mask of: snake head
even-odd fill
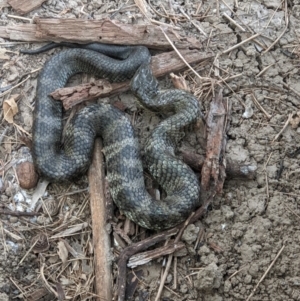
[[[154,76],[151,69],[150,64],[142,64],[138,69],[135,74],[131,81],[131,89],[134,94],[142,100],[154,98],[158,93],[158,82]]]

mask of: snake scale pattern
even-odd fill
[[[90,164],[95,136],[101,136],[103,140],[108,180],[111,194],[114,201],[120,210],[130,219],[143,227],[155,230],[167,229],[184,221],[193,210],[200,205],[199,196],[200,190],[197,177],[190,168],[175,156],[174,151],[176,145],[183,135],[183,130],[197,119],[201,114],[197,99],[185,91],[173,89],[162,92],[158,90],[158,83],[149,66],[151,56],[147,48],[140,46],[112,46],[94,43],[87,49],[68,49],[54,55],[45,65],[39,76],[34,116],[33,135],[33,156],[36,167],[42,175],[52,181],[60,181],[69,180],[85,172]],[[90,104],[76,114],[71,121],[65,133],[63,147],[61,142],[63,127],[62,123],[63,111],[61,103],[52,99],[49,94],[60,87],[64,87],[71,76],[82,72],[90,74],[116,82],[131,79],[131,89],[143,106],[153,111],[160,112],[170,112],[174,114],[162,121],[153,131],[148,138],[145,145],[145,163],[152,176],[159,184],[166,195],[164,199],[158,201],[152,198],[145,188],[142,164],[139,153],[139,145],[131,124],[121,111],[108,104]]]

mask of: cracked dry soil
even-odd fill
[[[177,269],[170,269],[161,300],[216,301],[246,300],[260,283],[250,300],[300,300],[300,220],[299,196],[300,176],[299,155],[300,129],[299,108],[300,0],[283,1],[275,0],[250,1],[246,0],[198,1],[194,0],[176,1],[150,1],[152,18],[169,24],[171,16],[188,36],[192,36],[202,42],[203,47],[201,51],[210,50],[219,55],[217,68],[212,61],[195,67],[201,76],[222,77],[238,76],[223,84],[224,96],[229,97],[233,103],[230,129],[228,133],[227,157],[239,162],[257,165],[257,173],[254,180],[226,179],[223,194],[214,199],[211,209],[203,219],[189,226],[182,237],[187,247],[176,254]],[[54,296],[48,291],[38,299],[33,294],[45,286],[40,275],[41,257],[30,251],[33,236],[42,231],[46,233],[57,233],[58,222],[63,217],[68,226],[72,218],[91,224],[88,203],[87,182],[85,176],[79,181],[70,185],[50,185],[42,199],[55,198],[63,204],[59,215],[51,219],[46,216],[31,219],[0,214],[0,300],[56,300]],[[0,99],[0,105],[13,94],[21,94],[18,104],[19,112],[14,118],[16,127],[1,119],[0,134],[4,133],[0,145],[0,168],[7,167],[0,175],[1,206],[15,210],[27,210],[32,200],[32,191],[20,189],[15,174],[15,169],[18,163],[30,158],[30,151],[21,140],[21,136],[31,134],[32,119],[37,73],[34,73],[28,81]],[[85,254],[86,260],[75,260],[70,253],[65,264],[61,264],[62,257],[57,239],[50,240],[50,249],[43,254],[46,276],[50,284],[59,283],[68,297],[77,300],[93,299],[92,269],[91,230],[88,226],[85,232],[64,238],[74,250]],[[116,1],[72,0],[68,1],[48,0],[39,8],[29,13],[25,17],[95,18],[111,17],[127,23],[146,23],[145,19],[133,1]],[[23,75],[42,66],[49,56],[60,50],[52,50],[46,53],[30,57],[17,53],[20,48],[35,48],[40,45],[25,43],[20,45],[1,38],[2,49],[9,50],[7,58],[0,58],[1,87],[11,84],[15,85]],[[161,258],[133,271],[139,280],[132,300],[154,300],[165,260]],[[107,101],[122,101],[141,138],[141,145],[148,132],[160,118],[153,114],[146,114],[136,105],[129,92]],[[184,72],[192,90],[199,97],[204,113],[208,108],[211,97],[205,97],[207,90],[191,72]],[[200,153],[205,153],[201,146],[201,133],[188,135],[180,147]],[[9,6],[3,5],[0,16],[1,26],[16,24],[25,21],[9,17],[16,14]],[[225,54],[223,52],[257,32],[262,36]],[[282,247],[282,252],[263,280],[258,283]],[[160,80],[161,87],[166,88],[171,86],[169,78]],[[291,113],[293,118],[284,131],[277,137]],[[264,52],[283,32],[282,36],[270,50]],[[70,82],[77,83],[83,79],[78,76]],[[115,245],[115,259],[120,247]],[[224,14],[230,16],[235,23],[228,20]],[[132,240],[141,238],[129,234]],[[255,98],[264,111],[254,103]],[[286,2],[288,11],[283,10]],[[183,13],[191,17],[190,21]]]

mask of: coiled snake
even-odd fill
[[[199,196],[200,190],[197,178],[191,169],[174,155],[174,148],[182,136],[182,130],[196,120],[201,114],[197,99],[185,91],[173,89],[165,92],[158,91],[158,83],[153,75],[149,65],[151,57],[147,48],[140,46],[133,47],[127,46],[111,46],[103,44],[91,44],[90,49],[68,49],[53,56],[45,65],[38,80],[33,130],[33,156],[36,167],[42,175],[53,181],[61,181],[70,179],[86,171],[90,163],[95,137],[99,135],[103,140],[108,180],[111,194],[114,201],[121,211],[129,218],[143,227],[156,230],[169,228],[185,220],[192,210],[200,205]],[[95,104],[89,105],[80,111],[71,121],[65,133],[63,148],[61,144],[62,128],[62,116],[63,112],[61,103],[52,99],[49,94],[56,89],[64,86],[72,75],[82,72],[90,73],[102,78],[106,78],[115,82],[131,79],[131,90],[138,98],[142,105],[153,111],[174,113],[163,121],[152,131],[145,144],[145,163],[152,176],[161,186],[167,196],[161,201],[154,200],[145,189],[142,164],[140,159],[138,142],[130,122],[119,110],[108,104]]]

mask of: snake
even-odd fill
[[[190,93],[179,89],[160,90],[158,82],[151,69],[151,54],[146,46],[129,46],[92,43],[80,48],[76,47],[67,49],[54,54],[44,65],[39,75],[37,85],[32,133],[32,152],[34,164],[41,175],[50,181],[60,182],[69,181],[86,172],[91,162],[95,137],[100,136],[103,141],[103,150],[106,167],[106,175],[112,199],[123,214],[142,227],[156,231],[171,228],[186,220],[192,211],[201,205],[199,180],[191,168],[175,155],[176,147],[186,131],[202,115],[197,98]],[[89,104],[75,114],[66,128],[62,144],[63,122],[63,110],[61,102],[53,99],[49,93],[66,85],[70,77],[78,73],[86,73],[115,82],[130,80],[130,90],[142,106],[154,112],[162,113],[167,116],[152,131],[147,138],[144,147],[144,163],[141,159],[139,143],[134,129],[129,119],[119,109],[107,103]],[[152,177],[160,186],[163,197],[159,200],[152,197],[146,189],[144,177],[143,162]]]

